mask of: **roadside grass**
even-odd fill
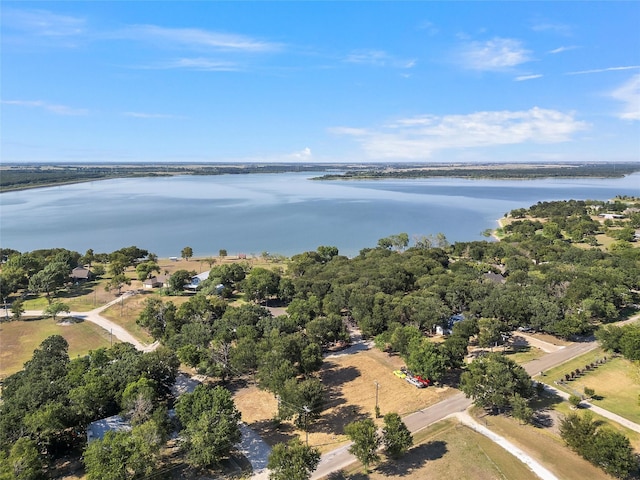
[[[564,375],[578,369],[583,370],[586,365],[601,359],[606,356],[610,362],[611,358],[611,355],[606,353],[602,348],[599,347],[564,363],[557,367],[545,371],[545,381],[553,383],[552,382],[562,379],[564,381]],[[596,370],[600,369],[604,365],[599,365]]]
[[[579,408],[576,410],[572,410],[570,404],[565,401],[554,406],[554,410],[560,414],[567,415],[571,413],[585,414],[588,410],[591,414],[593,419],[603,426],[607,426],[625,435],[629,440],[636,453],[640,453],[640,433],[634,431],[626,428],[614,421],[602,416],[587,408]]]
[[[535,459],[561,479],[566,480],[582,480],[586,478],[593,480],[609,480],[612,478],[585,460],[565,446],[562,440],[551,428],[539,428],[529,425],[521,425],[518,421],[506,416],[484,416],[484,411],[472,408],[471,413],[480,423],[485,424],[491,430],[507,439]]]
[[[123,301],[114,304],[100,313],[101,316],[121,326],[137,339],[141,342],[146,344],[153,343],[153,339],[146,330],[137,324],[136,321],[140,313],[144,308],[144,301],[150,296],[142,294],[131,297],[124,298]]]
[[[0,379],[12,374],[22,369],[24,363],[32,358],[33,352],[47,337],[58,334],[63,336],[69,343],[69,357],[73,358],[87,354],[91,350],[110,346],[110,333],[90,322],[83,321],[66,325],[55,324],[51,318],[38,320],[16,321],[0,323]]]
[[[585,372],[575,379],[568,382],[564,385],[552,385],[557,388],[571,394],[584,395],[584,387],[595,389],[595,396],[590,402],[636,423],[640,423],[640,409],[638,405],[638,398],[640,394],[640,367],[622,357],[612,357],[607,354],[607,362],[590,371]],[[544,374],[548,382],[552,382],[564,377],[564,374],[579,368],[583,370],[585,364],[593,362],[597,358],[601,358],[606,354],[599,348],[597,351],[586,354],[566,364],[548,371]]]
[[[383,461],[371,470],[369,474],[362,474],[363,466],[358,461],[341,472],[328,476],[332,480],[361,480],[365,479],[378,480],[389,478],[452,478],[482,480],[498,479],[509,480],[532,480],[538,478],[528,467],[489,439],[452,419],[448,419],[437,423],[417,433],[414,437],[414,447],[399,459],[387,459],[383,456]]]
[[[523,364],[539,358],[545,355],[545,352],[538,348],[526,345],[522,346],[513,346],[505,350],[504,354],[509,358],[519,364]]]

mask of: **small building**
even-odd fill
[[[76,282],[80,282],[92,280],[94,276],[90,270],[83,266],[78,266],[72,270],[70,275],[71,281]]]
[[[621,219],[625,218],[625,216],[621,214],[607,213],[602,213],[597,215],[600,217],[606,219],[612,220],[617,219]]]
[[[168,276],[164,275],[155,276],[150,278],[143,281],[143,288],[147,289],[160,288],[167,286],[168,282]]]
[[[454,324],[464,320],[464,314],[456,314],[448,318],[445,323],[445,326],[439,325],[435,326],[436,334],[441,335],[450,335],[452,332]]]
[[[90,443],[95,440],[102,440],[108,431],[112,431],[116,432],[121,431],[130,431],[132,427],[129,421],[120,415],[116,415],[105,418],[92,422],[87,429],[87,441]]]
[[[484,279],[490,282],[498,284],[502,284],[505,283],[506,279],[503,275],[492,272],[488,272],[484,274],[483,275],[483,279]]]
[[[207,271],[192,277],[190,283],[185,285],[185,289],[194,291],[198,289],[200,287],[201,283],[208,279],[210,271]]]

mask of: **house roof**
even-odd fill
[[[115,415],[110,417],[105,418],[92,422],[87,429],[87,438],[88,442],[95,440],[103,439],[105,435],[108,431],[130,431],[132,427],[129,421],[119,415]]]
[[[77,279],[88,279],[92,274],[92,272],[88,269],[82,266],[78,266],[73,269],[70,275],[70,277]]]
[[[500,274],[499,274],[492,272],[488,272],[484,274],[483,273],[483,278],[495,283],[501,283],[499,284],[505,283],[505,278]]]

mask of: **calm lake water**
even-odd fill
[[[184,176],[109,180],[0,194],[0,246],[25,251],[42,248],[61,247],[82,252],[90,248],[97,252],[109,252],[125,246],[135,245],[164,257],[179,256],[183,247],[192,246],[195,256],[216,255],[223,247],[231,255],[242,253],[258,255],[265,251],[289,256],[325,245],[337,246],[341,254],[354,256],[364,247],[375,247],[379,238],[403,232],[411,236],[444,233],[451,242],[481,240],[484,229],[496,227],[498,219],[512,209],[529,206],[539,201],[570,199],[610,199],[617,195],[640,195],[640,173],[620,179],[554,179],[510,181],[499,180],[426,179],[359,181],[310,181],[311,173],[287,173],[210,176]]]

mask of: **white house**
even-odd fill
[[[202,282],[208,279],[210,272],[211,271],[208,271],[201,273],[191,278],[191,282],[183,287],[186,289],[190,290],[194,290],[194,291],[198,289]]]

